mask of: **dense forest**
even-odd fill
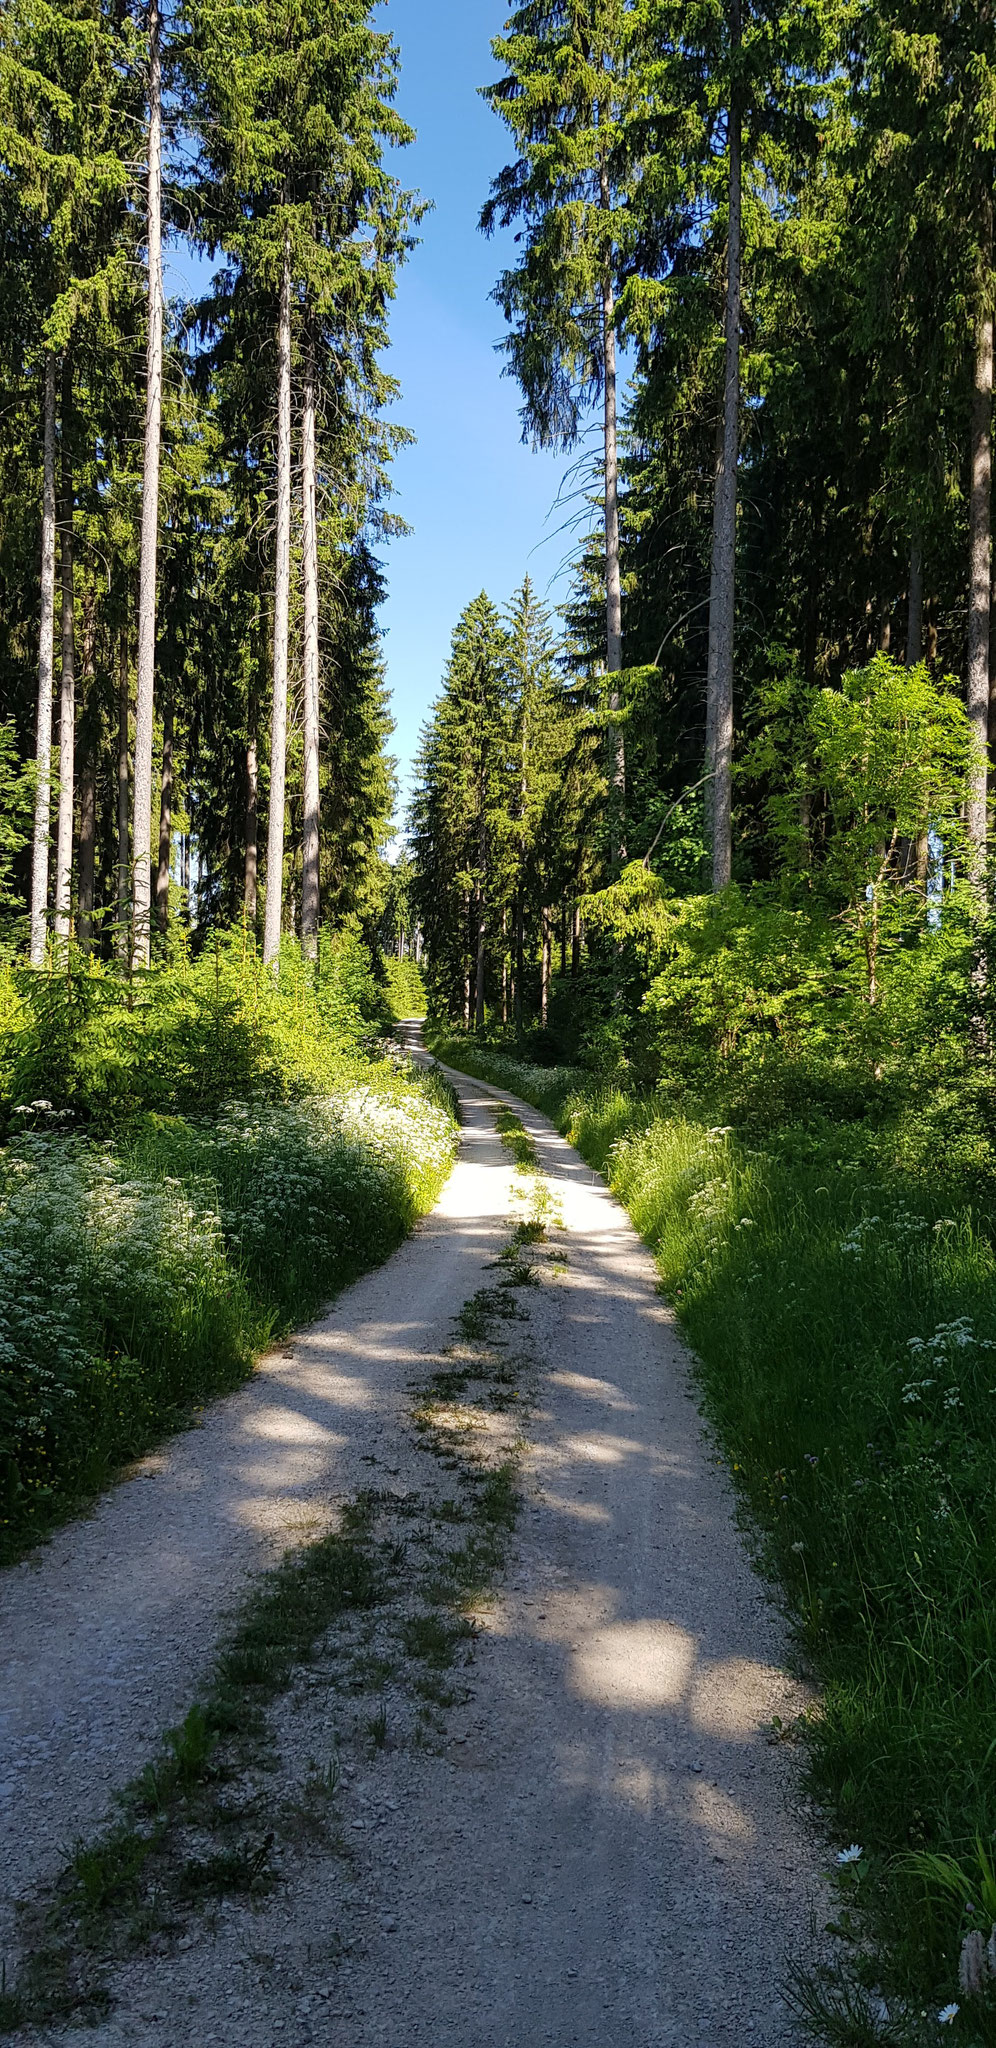
[[[395,108],[399,55],[368,0],[6,1],[0,22],[0,1246],[19,1282],[0,1317],[0,1549],[14,1553],[199,1398],[237,1380],[265,1339],[394,1242],[448,1171],[455,1134],[444,1082],[403,1069],[382,1034],[425,1001],[436,1055],[547,1109],[630,1207],[696,1352],[705,1404],[821,1695],[819,1712],[773,1739],[806,1743],[813,1790],[842,1841],[835,1953],[796,1957],[799,2022],[830,2044],[996,2042],[994,1411],[988,1359],[996,1342],[996,978],[989,829],[996,695],[993,523],[996,39],[989,1],[524,0],[496,37],[484,93],[508,164],[479,198],[481,230],[512,252],[493,289],[526,439],[563,457],[572,520],[570,601],[556,614],[523,566],[518,590],[470,590],[422,736],[400,857],[388,861],[398,798],[380,625],[398,391],[387,366],[390,304],[427,204],[394,174],[411,133]],[[173,1247],[147,1284],[144,1333],[110,1251],[122,1225]],[[52,1293],[51,1222],[101,1193],[106,1239],[62,1250],[71,1298]],[[170,287],[183,250],[211,282],[191,304]],[[162,1188],[185,1187],[181,1235]],[[174,1328],[185,1287],[202,1320]]]

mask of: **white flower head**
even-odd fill
[[[853,1844],[838,1853],[836,1859],[838,1866],[845,1866],[853,1864],[859,1861],[863,1853],[861,1846]]]
[[[948,2024],[952,2022],[957,2015],[960,2009],[958,2003],[950,2003],[941,2010],[938,2015],[938,2020],[940,2024]]]

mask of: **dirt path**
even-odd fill
[[[267,2048],[275,2040],[399,2048],[654,2048],[798,2041],[779,1998],[787,1954],[805,1944],[820,1857],[786,1749],[765,1740],[773,1715],[789,1721],[804,1701],[780,1665],[780,1632],[735,1531],[727,1485],[702,1436],[672,1320],[655,1291],[655,1266],[607,1190],[538,1113],[517,1104],[563,1218],[542,1283],[525,1297],[536,1390],[512,1568],[487,1615],[471,1680],[474,1694],[450,1711],[441,1755],[398,1744],[350,1751],[342,1800],[350,1853],[313,1854],[296,1881],[261,1904],[230,1904],[176,1951],[121,1971],[114,2014],[90,2034],[92,2042]],[[436,1212],[386,1267],[357,1285],[238,1394],[36,1557],[0,1580],[0,1793],[4,1904],[54,1869],[68,1838],[100,1822],[110,1789],[132,1775],[189,1701],[224,1617],[250,1574],[379,1472],[403,1487],[418,1467],[407,1389],[425,1361],[445,1348],[458,1309],[486,1280],[513,1206],[512,1175],[493,1128],[494,1092],[454,1074],[466,1116],[461,1158]],[[313,1687],[283,1716],[283,1749],[318,1743],[337,1707]]]

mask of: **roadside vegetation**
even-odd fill
[[[842,1853],[840,1925],[852,1946],[853,1985],[812,1980],[803,1994],[825,2040],[933,2039],[936,2014],[958,1996],[962,1943],[994,1918],[988,1846],[996,1833],[994,1659],[996,1396],[996,1156],[970,1097],[955,1088],[925,1102],[915,1073],[840,1115],[841,1072],[791,1062],[718,1062],[710,1081],[681,1072],[682,1042],[661,1046],[675,1061],[667,1082],[650,1091],[572,1067],[541,1068],[504,1048],[439,1034],[431,1041],[439,1058],[517,1093],[552,1117],[625,1203],[660,1264],[663,1284],[697,1356],[699,1382],[765,1563],[783,1583],[806,1659],[821,1677],[821,1707],[804,1729],[778,1731],[808,1744],[812,1780]],[[984,1987],[964,2038],[992,2043],[996,2027]]]
[[[286,1893],[305,1875],[320,1869],[323,1889],[334,1899],[355,1860],[344,1811],[349,1776],[400,1743],[440,1754],[446,1744],[449,1712],[471,1698],[475,1644],[518,1524],[521,1433],[531,1394],[532,1364],[517,1297],[539,1281],[547,1239],[541,1191],[530,1176],[521,1185],[524,1212],[495,1261],[490,1281],[459,1311],[451,1340],[410,1389],[412,1445],[403,1488],[372,1482],[337,1507],[333,1526],[258,1579],[219,1650],[212,1671],[181,1725],[167,1732],[157,1755],[119,1796],[105,1829],[76,1843],[53,1884],[22,1903],[17,1981],[0,1985],[0,2034],[55,2018],[91,2022],[114,2004],[116,1974],[137,1956],[163,1957],[219,1934],[214,1916],[221,1901],[248,1903],[260,1917],[268,1895]]]
[[[455,1139],[454,1109],[446,1087],[408,1062],[386,1041],[387,1005],[363,946],[345,938],[310,972],[290,953],[277,984],[237,940],[129,982],[80,959],[48,976],[14,968],[0,972],[0,1271],[0,1556],[10,1558],[211,1397],[237,1385],[273,1337],[309,1316],[347,1281],[385,1257],[433,1200],[450,1167]]]

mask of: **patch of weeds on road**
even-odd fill
[[[535,1144],[519,1117],[506,1105],[499,1104],[496,1114],[496,1127],[503,1146],[511,1153],[519,1172],[538,1172],[538,1164]]]
[[[290,1555],[256,1586],[220,1655],[206,1695],[164,1739],[159,1755],[120,1797],[117,1818],[99,1835],[77,1844],[52,1892],[22,1908],[21,1936],[26,1958],[19,1982],[0,2009],[2,2031],[28,2020],[93,2013],[108,2006],[108,1977],[115,1963],[151,1943],[161,1953],[182,1933],[191,1913],[227,1898],[260,1898],[280,1880],[279,1848],[302,1837],[301,1813],[275,1802],[258,1783],[270,1759],[271,1741],[266,1708],[289,1687],[296,1672],[311,1662],[329,1629],[388,1600],[390,1549],[371,1532],[369,1503],[352,1503],[347,1526]],[[303,1791],[310,1801],[312,1825],[335,1794],[338,1766],[321,1784],[313,1770]]]
[[[0,2033],[54,2017],[89,2021],[111,2006],[115,1967],[136,1954],[170,1955],[191,1926],[229,1899],[253,1905],[289,1879],[291,1859],[315,1853],[354,1857],[337,1816],[342,1774],[338,1753],[288,1787],[287,1757],[274,1724],[279,1703],[314,1686],[343,1710],[354,1693],[381,1694],[379,1704],[354,1726],[357,1751],[370,1762],[400,1739],[437,1754],[446,1742],[446,1712],[471,1697],[465,1678],[482,1624],[478,1613],[505,1564],[519,1509],[520,1418],[528,1392],[529,1357],[507,1335],[521,1316],[517,1294],[538,1282],[533,1260],[546,1237],[544,1187],[530,1178],[528,1215],[515,1224],[494,1266],[492,1279],[457,1316],[454,1340],[413,1395],[413,1420],[418,1442],[450,1477],[444,1493],[431,1478],[425,1490],[364,1489],[341,1507],[338,1528],[289,1556],[255,1586],[220,1653],[207,1691],[119,1800],[115,1818],[99,1835],[78,1844],[54,1887],[22,1908],[20,1935],[25,1960],[16,1986],[0,1985]]]

